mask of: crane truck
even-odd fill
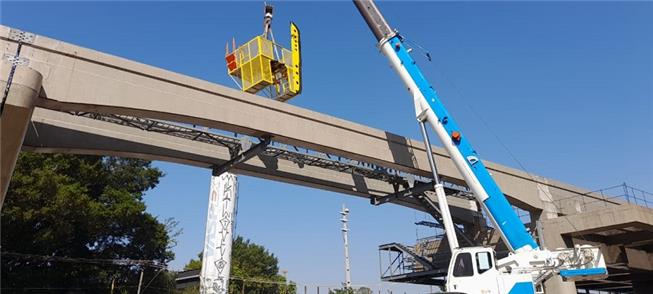
[[[604,278],[608,275],[604,259],[598,247],[586,245],[550,250],[538,245],[519,218],[470,143],[468,138],[464,136],[453,118],[443,105],[437,93],[429,83],[412,57],[403,37],[395,30],[390,27],[373,1],[369,0],[352,0],[377,40],[377,46],[400,77],[412,97],[416,116],[425,142],[435,190],[442,216],[443,225],[452,254],[446,279],[446,291],[453,293],[543,293],[543,282],[557,274],[567,281]],[[443,186],[439,178],[425,125],[430,125],[495,228],[511,253],[506,257],[496,260],[494,249],[487,247],[463,247],[459,246]]]

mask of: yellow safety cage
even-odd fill
[[[301,63],[299,30],[295,24],[291,22],[291,50],[286,49],[263,35],[258,36],[237,48],[233,44],[231,52],[227,44],[225,57],[228,74],[238,81],[242,91],[255,94],[261,92],[278,101],[287,101],[301,92]]]

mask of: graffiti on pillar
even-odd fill
[[[231,253],[235,213],[235,206],[237,199],[237,179],[234,174],[224,173],[219,176],[213,176],[211,180],[205,238],[203,254],[202,267],[200,275],[200,293],[205,294],[226,294],[228,290],[228,285],[230,273]]]

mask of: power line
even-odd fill
[[[101,264],[105,264],[125,266],[131,266],[135,265],[149,267],[167,269],[167,265],[154,260],[123,259],[108,259],[86,258],[73,257],[55,256],[41,255],[24,253],[10,252],[1,252],[0,254],[4,256],[9,256],[27,259],[36,259],[46,261],[54,261],[74,263]]]
[[[537,180],[535,177],[515,155],[494,130],[490,126],[488,122],[483,118],[469,102],[458,87],[447,76],[444,72],[439,71],[436,62],[436,69],[448,84],[449,83],[457,94],[472,113],[494,137],[495,139],[508,154],[511,158],[527,175],[536,185],[537,190],[541,192],[545,196],[556,209],[556,214],[561,214],[561,208],[556,204],[553,196],[548,189],[546,190],[541,187],[543,185],[548,185]],[[576,232],[578,230],[575,225],[568,219],[567,215],[557,215],[567,221]],[[583,240],[587,241],[583,235],[579,235]],[[588,193],[584,193],[583,195]]]
[[[99,289],[97,290],[104,289],[110,289],[110,287],[2,287],[0,290],[86,290]],[[150,286],[149,288],[153,289],[162,290],[167,290],[172,293],[176,291],[176,289],[171,289],[167,288]],[[123,285],[116,288],[137,288],[137,285]]]

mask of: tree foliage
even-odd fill
[[[203,255],[202,253],[199,253],[197,259],[192,259],[184,266],[184,270],[200,270],[202,265],[202,261]]]
[[[361,287],[357,289],[347,288],[337,289],[333,289],[329,291],[329,294],[373,294],[372,290],[370,288],[366,287]]]
[[[144,269],[144,281],[148,281],[157,275],[150,289],[172,286],[169,275],[150,265],[164,265],[175,256],[169,248],[173,242],[169,226],[145,211],[144,193],[158,184],[163,172],[151,166],[149,161],[108,157],[54,154],[21,153],[16,165],[1,215],[2,259],[2,289],[30,287],[69,289],[85,289],[84,293],[109,289],[112,279],[118,289],[134,292],[133,286],[138,284],[139,272]],[[110,262],[117,259],[149,260],[148,267],[141,264],[120,265]]]
[[[232,247],[231,276],[231,280],[229,284],[229,293],[236,294],[242,292],[244,286],[244,293],[260,294],[265,293],[296,293],[296,287],[292,284],[287,284],[285,277],[279,274],[278,260],[276,256],[265,248],[266,247],[256,244],[239,236],[234,239]],[[202,260],[202,255],[198,253],[198,259],[193,259],[185,266],[185,270],[201,269]]]

